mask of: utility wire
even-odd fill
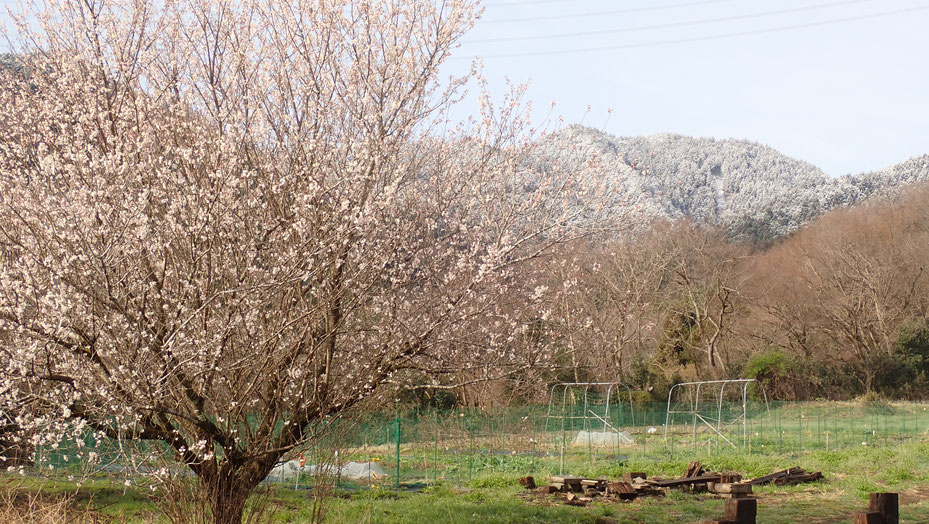
[[[633,32],[702,25],[723,22],[767,17],[815,10],[874,1],[875,0],[846,0],[834,2],[763,12],[677,22],[640,26],[636,26],[614,29],[601,30],[545,35],[539,35],[489,38],[468,41],[467,43],[486,43],[510,41],[518,41],[565,38],[582,36]]]
[[[568,49],[562,49],[550,51],[538,51],[519,53],[511,53],[488,55],[484,55],[480,58],[504,58],[551,55],[572,54],[579,53],[639,48],[707,41],[771,33],[857,21],[877,18],[920,11],[929,9],[929,5],[914,7],[874,13],[866,15],[853,16],[800,24],[782,26],[756,30],[744,31],[697,37],[655,41],[616,45]],[[460,56],[449,59],[471,59],[466,57]]]
[[[570,18],[576,18],[617,14],[666,10],[684,7],[698,6],[702,5],[727,2],[731,2],[733,0],[701,0],[695,1],[655,6],[631,8],[580,13],[572,13],[557,15],[548,15],[529,17],[514,18],[493,20],[482,20],[481,24],[509,23],[531,21],[552,20],[558,20]]]
[[[482,7],[512,6],[528,6],[540,4],[559,3],[577,3],[581,0],[526,0],[520,1],[515,1],[488,2],[486,1],[482,2]]]

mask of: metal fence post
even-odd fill
[[[396,419],[396,457],[395,455],[396,463],[396,473],[394,485],[395,488],[399,488],[400,484],[400,453],[401,431],[401,418],[399,415]]]
[[[473,479],[474,459],[474,444],[473,427],[468,423],[469,441],[469,482]]]
[[[439,415],[438,409],[435,414],[435,419],[436,427],[435,432],[434,455],[434,475],[433,480],[436,484],[438,479],[437,473],[438,467],[438,453],[439,431],[440,420]]]

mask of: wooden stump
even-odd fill
[[[527,489],[534,489],[537,487],[534,480],[533,476],[527,476],[519,479],[519,483]]]
[[[899,505],[897,493],[870,493],[869,512],[876,512],[881,514],[887,524],[899,524]]]
[[[883,516],[878,512],[870,511],[868,512],[862,512],[855,514],[854,520],[854,524],[886,524],[886,521]]]
[[[734,498],[725,500],[725,511],[724,515],[727,520],[731,520],[741,524],[756,524],[757,508],[757,500],[750,498]]]

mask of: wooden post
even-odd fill
[[[733,498],[725,500],[725,519],[735,521],[739,524],[756,524],[757,508],[757,503],[756,499],[750,498]]]
[[[876,512],[881,514],[887,524],[899,524],[899,506],[897,493],[870,493],[869,512]]]
[[[878,512],[870,511],[868,512],[860,512],[855,514],[854,520],[854,524],[886,524],[884,517]]]

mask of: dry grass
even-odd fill
[[[7,524],[56,524],[63,523],[88,524],[102,522],[100,518],[90,511],[79,508],[71,496],[63,496],[49,497],[22,489],[3,487],[0,491],[0,522]]]

